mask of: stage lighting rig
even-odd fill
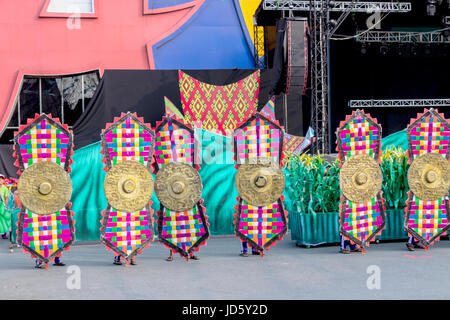
[[[442,4],[442,0],[427,0],[426,5],[427,15],[430,16],[435,16],[437,8],[437,6]]]

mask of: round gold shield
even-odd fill
[[[19,196],[23,206],[32,212],[41,215],[46,215],[54,213],[64,208],[69,201],[72,193],[72,184],[69,174],[57,164],[52,162],[44,161],[32,165],[24,170],[19,179],[17,187]]]
[[[197,171],[190,165],[183,163],[170,163],[163,166],[156,175],[155,180],[155,192],[162,205],[168,209],[174,211],[185,211],[193,208],[201,198],[203,188],[201,178]]]
[[[128,160],[117,164],[110,169],[104,181],[104,191],[109,204],[116,210],[124,212],[135,212],[145,207],[150,201],[153,191],[153,179],[148,168],[138,161]]]
[[[408,182],[411,190],[419,199],[429,201],[440,199],[446,195],[450,187],[450,165],[447,159],[439,154],[431,153],[427,153],[420,156],[413,161],[408,172]]]
[[[383,179],[381,170],[377,162],[371,156],[364,154],[352,156],[345,161],[340,171],[340,175],[339,179],[341,191],[348,200],[359,203],[366,203],[376,196],[381,188]]]
[[[236,188],[241,198],[248,203],[255,206],[266,206],[275,202],[281,197],[285,187],[285,175],[281,168],[275,162],[268,158],[261,157],[258,157],[250,159],[239,167],[235,177]]]

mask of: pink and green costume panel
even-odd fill
[[[14,155],[17,160],[14,164],[19,167],[19,174],[33,164],[45,161],[56,163],[67,172],[70,172],[71,157],[73,153],[73,139],[72,132],[68,130],[67,125],[61,125],[58,119],[53,119],[50,115],[42,114],[28,120],[26,125],[20,126],[19,130],[14,139]],[[47,263],[51,261],[65,250],[68,250],[71,244],[75,239],[75,232],[73,215],[70,202],[65,207],[54,213],[47,215],[39,215],[34,213],[22,206],[19,216],[17,241],[25,251],[30,253],[33,258],[37,258]]]
[[[380,190],[376,196],[367,202],[362,203],[352,202],[343,195],[341,196],[340,231],[344,238],[361,246],[368,246],[370,242],[375,240],[375,236],[381,233],[385,226],[385,215],[382,194]],[[337,131],[337,146],[338,156],[341,161],[341,166],[351,157],[357,155],[367,155],[371,157],[379,164],[379,160],[381,147],[381,136],[382,132],[381,127],[376,121],[362,111],[357,110],[343,122],[342,121]]]
[[[160,210],[158,212],[158,231],[160,241],[167,247],[185,257],[198,250],[201,245],[205,245],[209,235],[209,231],[205,209],[202,205],[203,200],[200,200],[193,208],[185,211],[173,211],[166,208],[161,204]],[[194,162],[197,156],[194,146],[194,131],[180,120],[166,115],[161,122],[158,122],[155,132],[155,170],[156,172],[165,165],[171,163],[183,163],[191,165],[198,170],[198,166]]]
[[[143,119],[136,116],[136,114],[126,113],[128,114],[122,114],[120,118],[115,118],[114,123],[108,124],[106,129],[101,133],[103,159],[106,165],[105,171],[109,171],[113,166],[121,162],[131,160],[138,161],[150,169],[152,163],[153,149],[155,136],[149,125],[144,123]],[[115,252],[115,255],[119,255],[128,260],[141,253],[144,248],[148,247],[153,238],[152,227],[153,223],[152,219],[153,211],[150,207],[152,203],[148,203],[144,208],[135,212],[125,212],[115,209],[109,203],[106,210],[102,212],[103,217],[101,231],[101,238],[107,247]]]
[[[443,197],[439,199],[431,201],[420,200],[411,190],[405,210],[405,228],[408,232],[408,234],[427,246],[439,240],[440,236],[445,235],[450,227],[449,220],[449,201],[447,197]],[[409,147],[408,151],[409,161],[411,164],[416,158],[428,153],[432,153],[440,155],[448,160],[450,156],[450,125],[447,119],[436,110],[430,109],[418,115],[417,119],[413,119],[407,129],[407,134]]]
[[[283,196],[275,202],[266,206],[261,207],[252,205],[237,196],[238,204],[235,206],[236,210],[234,225],[235,223],[235,234],[240,237],[241,241],[245,241],[255,248],[262,252],[275,244],[276,241],[281,239],[287,231],[287,213],[284,208],[283,203],[284,198]],[[238,167],[250,159],[260,157],[269,158],[281,167],[282,165],[284,138],[284,131],[273,118],[270,119],[259,113],[256,113],[236,129],[233,135],[235,159]]]

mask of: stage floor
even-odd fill
[[[263,259],[257,256],[239,257],[240,241],[234,236],[218,236],[210,238],[206,247],[202,247],[199,254],[200,260],[187,262],[177,254],[172,262],[165,261],[169,251],[159,243],[154,243],[137,258],[139,265],[127,267],[112,265],[113,254],[100,244],[73,245],[71,250],[62,254],[66,267],[56,267],[50,264],[48,270],[34,269],[34,262],[19,249],[9,254],[9,241],[0,239],[0,299],[215,299],[385,299],[450,299],[448,287],[450,255],[450,240],[438,241],[429,251],[408,252],[403,242],[372,244],[363,255],[356,253],[347,255],[339,254],[337,246],[318,247],[309,249],[297,247],[288,234],[284,240],[268,251]],[[79,266],[81,289],[68,289],[67,282],[72,275],[66,272],[71,265]],[[368,289],[367,282],[377,285],[371,270],[378,270],[380,289]]]

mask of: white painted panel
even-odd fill
[[[48,7],[47,12],[56,13],[94,13],[94,0],[51,0],[51,1]]]

